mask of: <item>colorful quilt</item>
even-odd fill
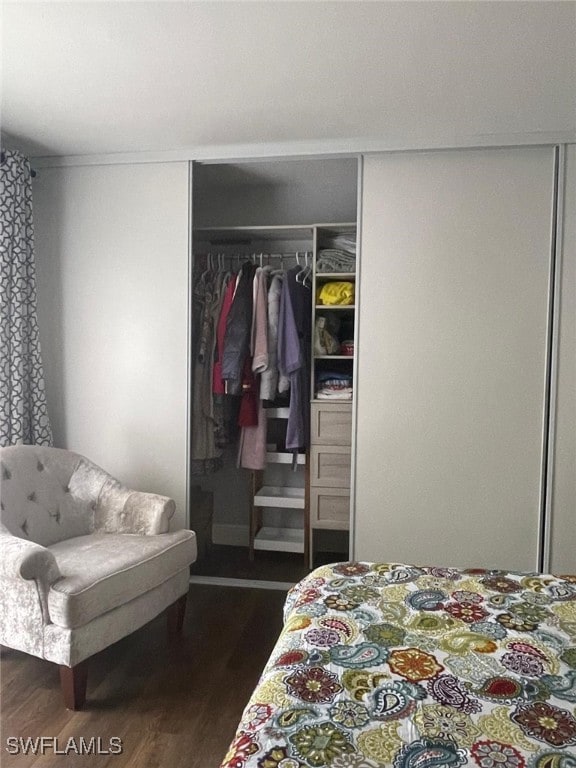
[[[434,768],[466,765],[483,768],[576,768],[576,577],[357,562],[336,564],[315,570],[291,590],[285,603],[285,627],[246,709],[222,768]]]

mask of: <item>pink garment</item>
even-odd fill
[[[217,327],[216,346],[216,353],[213,368],[213,394],[225,394],[225,385],[222,376],[222,360],[227,319],[233,300],[236,287],[236,280],[233,275],[228,281],[225,291]]]
[[[258,398],[258,425],[250,427],[243,427],[241,431],[240,437],[238,457],[238,466],[252,470],[261,470],[265,469],[266,463],[266,445],[267,423],[267,413],[263,406],[263,402]]]

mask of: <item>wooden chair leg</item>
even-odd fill
[[[184,595],[168,607],[167,612],[168,635],[170,641],[181,635],[184,621],[186,607],[187,595]]]
[[[88,665],[86,660],[73,667],[60,665],[60,678],[63,697],[66,708],[72,710],[80,710],[85,702],[86,694]]]

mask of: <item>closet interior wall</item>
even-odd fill
[[[193,164],[193,185],[192,302],[194,302],[194,282],[211,261],[213,266],[223,265],[237,271],[244,258],[252,260],[257,266],[269,264],[276,268],[288,269],[296,265],[296,252],[303,267],[307,253],[310,266],[314,246],[312,225],[357,221],[358,158],[315,159],[289,159],[285,160],[218,164]],[[190,484],[212,493],[213,503],[212,541],[216,544],[248,546],[252,472],[237,467],[238,444],[235,439],[222,453],[222,468],[208,474],[191,473]],[[292,472],[285,466],[266,465],[266,484],[302,487],[304,471]],[[266,508],[264,525],[291,529],[301,526],[301,519],[292,509]],[[198,328],[192,327],[192,348],[197,338]],[[194,430],[194,405],[192,401],[190,430]],[[191,507],[190,514],[193,528],[194,511]],[[331,547],[329,530],[327,547]]]

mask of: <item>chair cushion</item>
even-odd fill
[[[181,570],[188,567],[196,559],[196,541],[194,532],[182,530],[178,532],[149,536],[97,533],[65,540],[52,545],[48,548],[54,555],[63,577],[53,584],[48,594],[48,604],[51,622],[68,629],[78,627],[158,586]]]

